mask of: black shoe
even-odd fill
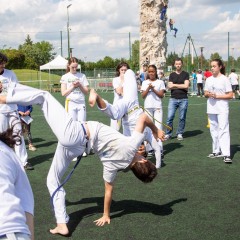
[[[28,161],[27,163],[24,167],[25,170],[34,170],[34,168]]]

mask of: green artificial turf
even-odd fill
[[[211,151],[211,137],[207,126],[206,103],[206,98],[189,97],[189,103],[186,126],[183,141],[179,141],[175,138],[164,142],[165,157],[163,167],[159,170],[157,178],[151,184],[143,184],[130,173],[119,173],[116,181],[111,210],[111,224],[100,227],[95,226],[93,221],[101,217],[103,209],[104,183],[102,177],[102,165],[95,154],[82,159],[72,177],[64,187],[67,193],[66,198],[67,211],[70,216],[69,226],[72,233],[70,237],[54,236],[47,231],[55,226],[55,220],[51,210],[49,194],[46,185],[46,178],[57,143],[56,139],[46,122],[39,107],[35,106],[32,116],[34,120],[32,124],[32,132],[34,144],[37,148],[37,152],[29,152],[29,160],[36,169],[27,172],[32,186],[35,198],[35,240],[55,239],[108,240],[140,240],[144,239],[155,240],[235,240],[240,239],[239,217],[240,209],[239,202],[240,196],[239,171],[240,167],[239,138],[239,100],[230,101],[230,118],[232,165],[225,164],[221,159],[210,159],[206,157]],[[87,108],[87,119],[100,121],[108,124],[110,120],[95,108]],[[164,122],[166,122],[168,98],[164,98],[163,102]],[[102,93],[103,97],[111,101],[113,92]],[[58,93],[53,94],[63,103],[65,99]],[[174,127],[178,122],[178,115],[175,116]],[[72,162],[69,170],[76,164]]]

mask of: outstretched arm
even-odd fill
[[[105,189],[104,206],[104,212],[102,217],[101,218],[94,221],[95,222],[97,226],[102,226],[106,223],[110,224],[110,208],[112,200],[113,187],[113,183],[111,183],[105,182]]]
[[[137,122],[135,129],[135,131],[141,132],[142,134],[145,128],[145,127],[149,127],[152,131],[153,135],[156,140],[159,139],[162,141],[164,141],[164,131],[161,130],[156,127],[153,122],[148,116],[146,113],[142,113],[138,119]]]

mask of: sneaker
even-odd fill
[[[28,161],[24,167],[25,170],[34,170],[34,168]]]
[[[150,150],[147,155],[148,157],[152,157],[154,154],[154,150]]]
[[[71,160],[74,162],[76,162],[77,161],[77,157],[75,157],[75,158]]]
[[[82,157],[86,157],[87,155],[85,151],[82,155]]]
[[[207,157],[212,158],[216,158],[223,157],[222,153],[220,152],[218,153],[212,153],[207,156]]]
[[[29,145],[29,150],[32,151],[36,151],[37,150],[35,146],[31,145]]]
[[[179,141],[183,140],[183,138],[182,134],[178,134],[177,137],[177,138]]]
[[[168,140],[171,139],[171,136],[167,134],[167,135],[164,136],[164,140]]]
[[[223,161],[226,163],[230,163],[231,164],[232,163],[232,159],[228,156],[224,156]]]

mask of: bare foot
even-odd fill
[[[49,233],[55,234],[68,235],[69,233],[69,229],[68,231],[67,224],[65,223],[58,223],[56,228],[48,230],[51,232]]]
[[[90,90],[89,99],[89,104],[91,107],[95,107],[94,106],[96,102],[97,98],[98,95],[94,89],[92,89]]]

